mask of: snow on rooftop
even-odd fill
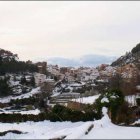
[[[78,83],[74,83],[69,85],[72,87],[82,87],[83,85]]]
[[[78,102],[85,104],[93,104],[97,98],[99,98],[100,95],[95,95],[93,96],[86,97],[75,99],[72,100]]]
[[[98,80],[95,81],[99,82],[106,82],[102,79]]]
[[[20,111],[12,110],[8,110],[10,111],[6,110],[0,109],[0,114],[4,114],[2,113],[7,114],[22,114],[22,115],[26,114],[30,115],[29,114],[37,115],[41,112],[40,111],[39,109],[24,111],[22,111],[18,110]]]
[[[48,78],[44,81],[49,82],[55,82],[54,79],[50,79]]]
[[[75,95],[80,96],[80,93],[73,92],[69,92],[67,93],[63,93],[60,95],[72,95],[77,96]]]

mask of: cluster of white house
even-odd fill
[[[100,79],[104,79],[102,80],[106,79],[105,80],[112,75],[115,71],[116,70],[112,67],[108,65],[104,65],[98,68],[82,67],[78,68],[68,67],[59,68],[56,64],[56,66],[52,65],[48,65],[48,68],[47,68],[50,73],[55,76],[58,77],[59,80],[62,80],[64,77],[67,78],[68,82],[81,81],[85,82],[90,81],[94,81],[98,76],[99,78]]]

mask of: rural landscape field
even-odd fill
[[[76,139],[140,139],[140,37],[140,12],[139,14],[140,5],[140,1],[0,1],[0,93],[0,139],[47,139],[51,140]]]

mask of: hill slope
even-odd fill
[[[115,61],[110,65],[115,66],[123,66],[127,64],[134,63],[140,70],[140,44],[137,44],[136,47],[135,47],[130,51],[132,52],[127,53],[123,56],[122,56]]]

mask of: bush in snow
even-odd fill
[[[116,123],[120,123],[118,124],[123,123],[127,125],[128,125],[132,123],[133,123],[134,119],[133,109],[128,106],[130,105],[126,102],[124,102],[119,108],[118,112],[117,110]]]
[[[34,97],[29,97],[31,98],[26,98],[13,100],[13,98],[10,102],[9,105],[11,105],[11,106],[15,104],[16,105],[24,106],[25,105],[35,105],[33,104],[38,103],[38,99]]]
[[[52,117],[50,117],[50,120],[53,121],[70,121],[74,122],[79,121],[91,121],[95,119],[97,119],[97,117],[96,113],[92,111],[93,112],[84,112],[70,109],[66,107],[59,105],[55,105],[51,112]]]
[[[107,107],[109,111],[109,114],[113,122],[114,121],[115,123],[116,119],[116,118],[118,110],[120,107],[124,102],[124,97],[121,91],[116,89],[111,89],[113,90],[108,90],[106,91],[102,94],[100,96],[96,101],[95,103],[95,107],[97,110],[99,116],[101,117],[102,115],[102,107]]]

